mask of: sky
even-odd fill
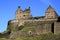
[[[19,5],[23,11],[25,9],[29,7],[30,7],[32,17],[33,16],[34,17],[41,16],[45,16],[45,12],[49,5],[51,5],[55,10],[58,14],[60,17],[60,0],[0,0],[0,32],[2,32],[6,31],[7,27],[8,21],[11,20],[15,19],[15,13],[18,7]]]

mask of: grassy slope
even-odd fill
[[[46,34],[41,35],[37,36],[39,35],[35,36],[25,37],[26,36],[20,37],[18,37],[13,39],[9,38],[9,39],[4,38],[0,38],[0,40],[60,40],[60,35],[55,35],[51,33],[48,33]]]
[[[29,25],[31,26],[23,26],[25,27],[21,30],[28,30],[30,28],[37,28],[33,25]]]

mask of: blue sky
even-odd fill
[[[34,17],[35,16],[44,16],[45,14],[45,12],[48,6],[51,5],[55,10],[58,14],[59,16],[60,14],[60,0],[0,0],[0,32],[2,32],[6,30],[7,28],[7,24],[9,20],[13,20],[15,17],[15,11],[17,10],[18,6],[21,6],[21,9],[24,10],[26,8],[30,7],[32,16]]]

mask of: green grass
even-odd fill
[[[15,32],[19,30],[16,28],[11,28],[11,31]]]
[[[24,36],[13,38],[8,38],[10,39],[4,38],[0,38],[0,40],[60,40],[60,33],[59,35],[55,35],[52,33],[49,33],[41,35],[30,36],[28,37]]]
[[[23,26],[25,27],[21,30],[28,30],[30,28],[37,28],[35,26],[31,25],[29,26]]]

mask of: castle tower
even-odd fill
[[[30,14],[30,6],[29,8],[24,10],[23,12],[20,7],[19,5],[18,8],[16,12],[16,19],[28,19],[32,17]]]
[[[24,10],[25,18],[28,19],[32,17],[30,11],[31,13],[30,8],[29,6],[29,8]]]
[[[58,17],[58,16],[55,10],[49,5],[49,6],[46,11],[46,17],[44,18],[50,19],[54,19]]]
[[[16,17],[15,15],[16,19],[20,19],[21,17],[22,10],[21,9],[19,5],[18,8],[16,12]]]

